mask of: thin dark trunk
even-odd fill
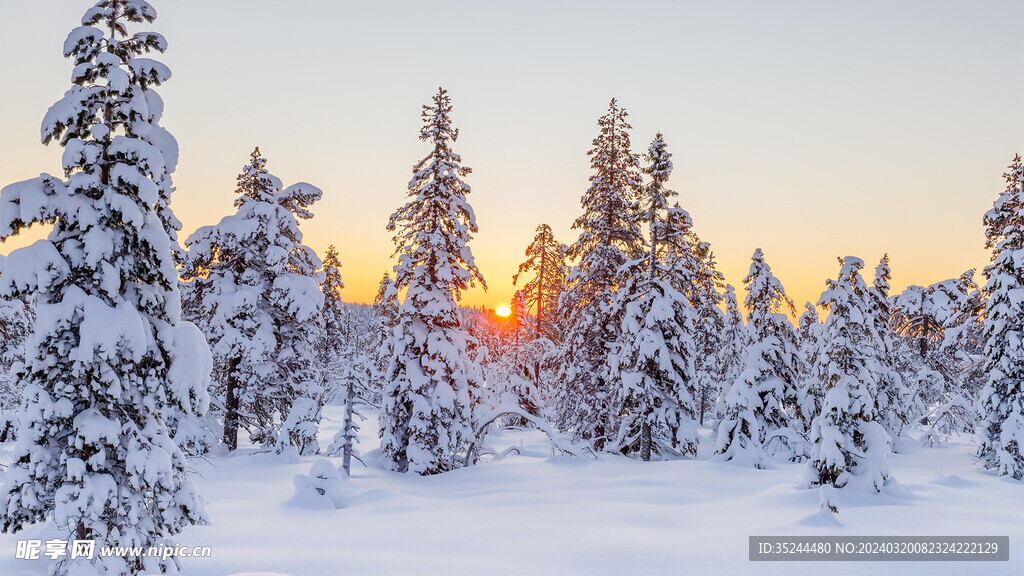
[[[599,452],[604,450],[605,442],[605,427],[602,422],[595,427],[594,450]]]
[[[350,466],[352,455],[352,444],[353,440],[352,436],[354,403],[354,387],[350,381],[348,386],[345,405],[345,429],[344,433],[345,443],[343,449],[343,459],[342,466],[346,476],[350,476]]]
[[[640,451],[641,460],[649,461],[651,457],[651,426],[645,414],[645,418],[641,426]]]
[[[237,378],[236,373],[241,360],[238,358],[233,358],[228,362],[228,367],[226,381],[226,391],[224,425],[223,443],[231,450],[237,450],[239,415],[239,400],[237,388]]]
[[[702,427],[704,424],[705,414],[705,410],[707,402],[707,387],[701,384],[700,409],[699,422]]]
[[[547,252],[545,245],[541,247],[541,260],[538,279],[537,290],[537,315],[536,322],[537,338],[542,338],[542,319],[544,292],[544,275]]]

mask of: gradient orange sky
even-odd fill
[[[894,288],[936,282],[987,263],[981,218],[1003,187],[1002,173],[1015,152],[1024,152],[1023,3],[1018,0],[994,2],[643,2],[449,2],[207,1],[151,0],[160,16],[151,28],[166,35],[171,48],[160,58],[175,75],[160,91],[166,102],[165,124],[181,147],[173,207],[188,233],[231,212],[235,177],[257,144],[269,159],[268,168],[287,184],[305,180],[325,190],[314,220],[302,224],[307,243],[321,254],[333,242],[342,255],[346,300],[371,302],[381,275],[393,265],[387,219],[402,202],[412,167],[429,149],[417,139],[420,107],[441,84],[450,91],[460,137],[455,147],[474,172],[468,178],[480,231],[470,246],[491,289],[468,291],[463,304],[496,308],[512,299],[512,277],[538,222],[548,222],[562,242],[574,241],[573,223],[590,174],[587,153],[609,99],[616,96],[630,113],[634,150],[642,153],[657,130],[663,132],[676,161],[672,182],[702,237],[711,242],[727,280],[739,288],[754,249],[759,247],[797,305],[817,299],[827,278],[838,271],[836,256],[857,255],[873,266],[885,251],[891,256]],[[60,55],[63,41],[92,0],[0,1],[0,186],[59,170],[61,149],[39,144],[39,125],[47,108],[67,89],[72,65]],[[5,253],[24,241],[17,238],[0,248]]]

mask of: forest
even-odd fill
[[[239,171],[232,211],[182,239],[172,200],[179,144],[161,124],[164,102],[156,91],[172,74],[154,55],[167,49],[163,35],[134,29],[154,22],[157,12],[146,0],[100,0],[62,46],[74,67],[70,88],[42,118],[42,141],[61,150],[64,173],[5,185],[0,196],[0,238],[9,239],[32,227],[46,227],[49,236],[0,259],[0,463],[0,526],[12,534],[46,522],[53,538],[96,541],[98,547],[175,545],[183,531],[216,523],[216,497],[197,488],[196,471],[213,462],[266,458],[309,470],[294,479],[294,498],[316,508],[345,509],[359,475],[448,476],[467,484],[457,471],[541,456],[577,462],[610,462],[643,477],[645,461],[705,462],[727,476],[750,470],[793,470],[797,488],[817,502],[804,511],[825,527],[863,504],[862,495],[903,494],[895,458],[958,445],[961,464],[1005,483],[1019,499],[1024,457],[1024,161],[1013,155],[988,213],[964,216],[983,221],[990,264],[946,280],[893,292],[889,256],[840,256],[817,301],[796,306],[769,264],[772,255],[756,249],[740,286],[727,285],[713,251],[673,189],[671,135],[653,134],[636,146],[625,105],[613,98],[595,126],[574,238],[556,238],[550,222],[539,223],[513,279],[516,295],[504,313],[459,305],[464,291],[487,283],[474,260],[472,241],[478,228],[451,95],[441,87],[422,106],[422,158],[412,165],[409,185],[385,225],[393,237],[393,264],[372,304],[346,302],[342,269],[346,245],[319,254],[303,243],[303,223],[313,218],[325,191],[305,182],[284,185],[257,146]],[[186,562],[125,551],[91,558],[62,558],[49,569],[59,575],[179,573]],[[509,438],[528,433],[529,446]]]

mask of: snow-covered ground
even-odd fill
[[[817,491],[797,489],[804,466],[782,463],[768,471],[709,461],[705,452],[695,461],[641,462],[608,455],[597,461],[554,456],[545,435],[534,431],[504,431],[489,437],[493,448],[519,447],[519,454],[440,476],[422,477],[385,472],[375,463],[376,429],[372,418],[363,424],[361,443],[368,469],[354,461],[352,478],[344,482],[344,508],[313,507],[308,499],[295,499],[294,476],[308,473],[314,457],[296,461],[270,455],[245,453],[193,461],[193,476],[207,500],[211,525],[190,528],[176,540],[188,546],[211,545],[213,556],[183,560],[185,574],[201,576],[416,574],[514,575],[803,574],[941,575],[948,574],[1024,575],[1024,483],[998,479],[974,468],[969,438],[942,448],[921,448],[904,439],[893,461],[893,474],[906,491],[872,496],[841,492],[838,525],[819,516]],[[748,537],[755,535],[1009,535],[1011,561],[974,563],[896,562],[748,562]],[[46,561],[14,560],[17,539],[55,537],[54,527],[38,526],[17,535],[0,534],[0,575],[13,576],[46,574]],[[331,441],[342,409],[327,406],[321,440],[324,447]],[[8,464],[8,446],[0,448],[0,462]],[[713,444],[704,438],[702,451]]]

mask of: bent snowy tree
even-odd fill
[[[75,62],[71,89],[47,112],[42,125],[42,142],[60,142],[66,181],[48,175],[5,187],[0,195],[0,236],[8,238],[38,222],[54,226],[47,239],[10,253],[0,284],[3,296],[38,295],[38,320],[19,376],[25,383],[18,438],[3,490],[0,518],[4,531],[16,531],[50,518],[65,538],[96,540],[96,546],[173,546],[169,537],[204,519],[203,502],[185,473],[185,458],[169,434],[167,416],[196,417],[206,408],[207,347],[196,327],[180,319],[181,304],[172,252],[174,221],[169,205],[170,177],[177,153],[174,138],[158,125],[164,104],[153,89],[171,76],[165,65],[138,55],[166,49],[164,37],[152,32],[127,33],[128,24],[153,22],[156,11],[144,0],[103,0],[90,9],[64,43],[64,54]],[[126,555],[62,558],[50,571],[57,575],[178,573],[177,559]]]
[[[447,471],[466,464],[465,452],[475,436],[472,424],[471,399],[482,382],[475,366],[466,357],[467,332],[463,329],[458,304],[462,291],[483,280],[467,244],[477,229],[474,212],[465,198],[471,188],[461,179],[471,172],[451,146],[458,136],[449,117],[452,107],[447,91],[440,87],[430,104],[423,107],[420,139],[432,143],[433,150],[413,168],[414,175],[408,186],[408,202],[391,216],[387,229],[395,233],[395,290],[406,290],[389,345],[393,355],[386,376],[380,434],[383,461],[393,470],[428,475]]]

